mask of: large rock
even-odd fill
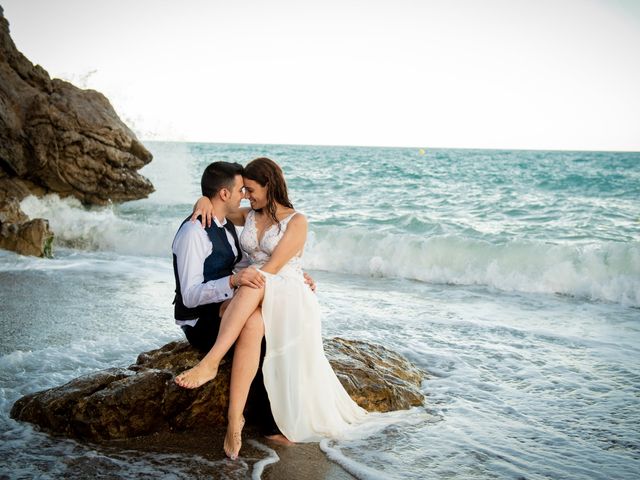
[[[136,171],[151,161],[152,156],[137,139],[135,135],[119,118],[107,99],[100,92],[80,89],[65,81],[51,78],[41,66],[35,66],[17,50],[9,34],[9,25],[0,6],[0,200],[0,209],[15,209],[15,204],[30,194],[58,193],[61,197],[73,196],[88,204],[103,204],[143,198],[153,191],[153,185]],[[23,218],[14,223],[0,217],[0,247],[15,250],[21,253],[43,255],[52,235],[44,221],[34,227],[20,226],[29,219],[22,213]]]
[[[231,365],[229,360],[224,360],[215,379],[199,389],[189,390],[178,387],[173,380],[176,374],[196,364],[203,355],[183,341],[170,343],[159,349],[140,354],[136,363],[127,369],[113,368],[73,380],[65,385],[22,397],[12,407],[11,416],[16,419],[33,423],[53,434],[93,440],[122,439],[159,432],[193,430],[204,425],[225,425]],[[369,411],[388,411],[409,408],[423,403],[423,397],[419,389],[425,374],[402,357],[383,347],[362,342],[336,338],[325,341],[325,352],[343,385],[355,401]]]

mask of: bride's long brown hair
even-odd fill
[[[271,159],[263,157],[252,160],[244,169],[243,176],[258,183],[262,186],[267,188],[267,204],[265,208],[268,215],[277,224],[280,230],[280,224],[276,216],[277,204],[290,208],[294,208],[288,197],[287,187],[282,169]]]

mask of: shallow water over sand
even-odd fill
[[[166,476],[185,479],[222,469],[226,478],[247,478],[258,460],[271,454],[250,446],[243,465],[230,466],[216,454],[187,460],[180,455],[100,448],[52,438],[8,418],[12,403],[24,394],[58,385],[85,373],[133,363],[138,353],[182,337],[170,318],[173,283],[169,252],[172,234],[197,194],[196,172],[215,159],[247,160],[265,152],[283,164],[297,206],[309,215],[311,233],[305,261],[318,283],[326,335],[374,341],[401,353],[430,374],[422,387],[425,397],[424,412],[361,441],[327,442],[327,455],[362,478],[634,478],[640,475],[640,409],[640,286],[639,207],[631,202],[640,168],[629,160],[587,155],[582,178],[560,174],[580,161],[555,152],[536,165],[534,153],[443,151],[425,159],[408,150],[304,147],[214,146],[198,144],[150,144],[156,158],[146,172],[159,190],[150,199],[90,212],[70,200],[30,200],[29,208],[50,218],[59,240],[54,260],[39,260],[0,251],[0,474],[12,478],[58,478],[83,472],[96,460],[106,475],[133,478]],[[281,455],[279,470],[295,463],[295,449],[293,456]],[[387,178],[382,182],[378,166],[386,163]],[[474,164],[484,154],[485,174]],[[527,198],[522,197],[525,183],[533,184]],[[613,217],[598,213],[600,209],[617,212]],[[341,169],[326,170],[331,161]]]

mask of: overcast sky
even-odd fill
[[[144,139],[220,142],[435,147],[609,150],[640,150],[640,0],[295,0],[289,1],[199,0],[1,0],[16,45],[32,62],[42,65],[52,76],[67,79],[79,86],[97,89],[108,97],[121,117]]]

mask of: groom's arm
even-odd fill
[[[173,244],[173,252],[176,256],[177,262],[177,271],[180,282],[180,288],[184,305],[190,309],[204,304],[219,303],[231,298],[233,294],[230,275],[216,280],[204,282],[204,261],[212,252],[212,245],[206,233],[199,223],[186,222],[179,230]]]

